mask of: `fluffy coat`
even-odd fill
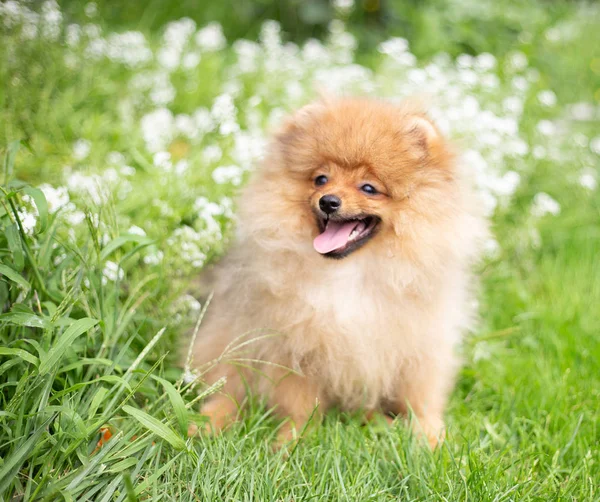
[[[231,250],[216,268],[214,296],[193,348],[193,366],[204,369],[208,384],[225,375],[227,379],[223,392],[206,402],[201,412],[209,417],[212,428],[220,429],[234,419],[247,391],[257,392],[283,417],[292,418],[281,430],[280,441],[286,441],[313,414],[316,404],[322,413],[335,404],[342,409],[395,414],[414,413],[418,427],[433,447],[443,435],[443,413],[460,363],[455,349],[472,320],[472,267],[487,229],[467,176],[461,170],[451,146],[422,111],[410,104],[396,106],[386,102],[363,99],[336,99],[312,103],[288,119],[273,139],[261,167],[255,173],[240,198],[238,232]],[[324,194],[333,194],[342,201],[341,216],[372,215],[380,222],[365,244],[341,259],[335,259],[317,252],[312,242],[323,230],[324,214],[318,203]],[[374,195],[360,191],[365,182],[378,189]],[[328,181],[319,187],[314,180],[321,175]]]

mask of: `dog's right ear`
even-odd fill
[[[301,108],[292,115],[285,119],[282,125],[275,135],[276,139],[284,145],[289,145],[313,122],[314,118],[320,115],[326,107],[326,102],[321,99],[308,104]]]

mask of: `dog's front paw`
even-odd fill
[[[431,449],[433,450],[440,446],[444,440],[446,435],[444,421],[438,417],[415,417],[410,425],[414,434],[419,438],[427,441]]]
[[[196,436],[200,433],[209,434],[218,434],[237,419],[238,406],[232,399],[224,395],[218,395],[213,397],[204,404],[199,413],[208,419],[204,424],[199,427],[196,423],[191,423],[188,427],[188,437]]]

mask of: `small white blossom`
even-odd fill
[[[133,225],[129,228],[128,233],[130,234],[142,236],[146,236],[146,232],[140,227],[135,225]]]
[[[74,159],[79,161],[83,160],[88,157],[91,150],[91,145],[90,141],[83,139],[79,139],[74,143],[73,148],[73,155]]]
[[[105,286],[109,282],[115,282],[124,278],[124,272],[120,266],[114,262],[110,261],[106,261],[102,274],[102,282]]]
[[[548,120],[540,120],[536,126],[536,129],[542,134],[546,136],[551,136],[555,134],[556,132],[556,128],[553,122],[552,122]]]
[[[171,156],[170,152],[164,151],[160,151],[155,153],[153,157],[153,164],[157,167],[161,168],[167,171],[170,171],[172,167]]]
[[[106,159],[106,160],[108,164],[120,166],[120,165],[124,164],[125,160],[125,158],[123,154],[119,152],[115,151],[112,151],[107,154]]]
[[[160,250],[156,250],[155,252],[145,255],[143,259],[144,263],[148,265],[159,265],[162,261],[164,257],[164,253]]]
[[[233,165],[227,166],[220,166],[215,169],[212,174],[212,179],[218,184],[232,183],[235,186],[239,186],[242,181],[243,171],[239,166]]]
[[[336,10],[338,10],[343,13],[348,13],[353,10],[355,3],[354,5],[354,0],[333,0],[333,5]]]
[[[154,153],[165,149],[172,141],[174,134],[174,118],[172,112],[165,108],[160,108],[143,116],[141,120],[141,124],[142,134],[148,151]]]
[[[182,175],[186,173],[189,169],[189,161],[186,159],[181,159],[175,164],[174,169],[175,173],[178,175]]]
[[[191,70],[197,67],[201,60],[201,56],[199,52],[189,52],[183,56],[181,64],[183,68],[187,70]]]
[[[215,21],[207,25],[196,33],[195,40],[196,43],[201,50],[205,52],[212,52],[222,50],[226,45],[226,40],[221,25]]]
[[[545,90],[538,93],[537,98],[540,103],[544,106],[548,107],[552,107],[556,105],[557,99],[556,95],[553,91],[549,90]]]
[[[48,211],[51,213],[55,213],[60,209],[66,206],[70,201],[68,192],[67,187],[62,186],[55,188],[48,184],[44,184],[39,187],[43,192],[48,204]]]
[[[536,217],[541,217],[550,214],[555,216],[559,214],[561,209],[559,203],[554,199],[546,193],[542,192],[536,194],[533,200],[533,204],[531,208],[531,214]]]
[[[584,169],[580,174],[578,180],[579,184],[583,187],[591,191],[596,190],[598,183],[597,179],[593,170],[589,169]]]

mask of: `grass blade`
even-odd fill
[[[4,464],[0,470],[0,493],[4,492],[14,478],[16,474],[31,452],[39,443],[40,436],[46,431],[46,426],[57,416],[55,414],[44,421],[22,445],[12,454],[6,457]]]
[[[90,318],[84,318],[74,322],[58,339],[56,344],[51,348],[46,357],[41,363],[39,368],[39,372],[42,376],[48,373],[52,368],[60,359],[71,345],[75,339],[96,325],[100,321]]]
[[[39,359],[35,356],[28,352],[22,349],[12,348],[0,347],[0,355],[7,355],[21,358],[21,359],[30,363],[36,366],[39,364]]]
[[[17,284],[26,291],[30,291],[31,287],[30,283],[16,271],[5,265],[0,264],[0,274],[11,280],[13,282]]]
[[[188,421],[188,414],[182,397],[172,384],[168,381],[155,375],[151,375],[152,378],[159,382],[164,388],[168,396],[176,416],[182,435],[185,437],[187,433]]]
[[[169,427],[157,419],[142,411],[125,404],[122,409],[125,412],[137,420],[141,425],[169,443],[178,450],[182,450],[186,449],[186,442],[180,437]]]

